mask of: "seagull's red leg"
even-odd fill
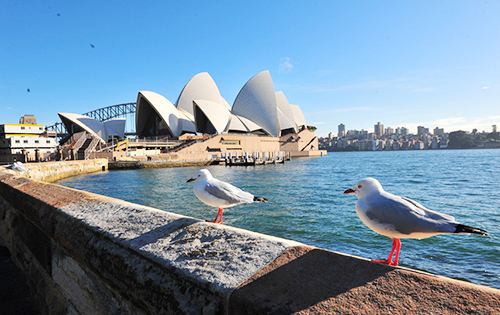
[[[219,222],[218,223],[222,224],[223,222],[223,216],[224,210],[223,208],[219,208],[220,218]]]
[[[214,223],[222,223],[223,214],[223,210],[222,208],[218,208],[218,212],[213,222]]]
[[[399,262],[399,256],[401,248],[401,243],[400,239],[395,239],[396,245],[396,249],[395,258],[391,265],[396,266],[398,266]]]
[[[392,258],[393,254],[396,249],[397,245],[396,239],[393,239],[392,242],[392,248],[388,256],[387,260],[372,260],[372,262],[381,263],[385,264],[392,265]]]
[[[219,208],[216,216],[214,220],[210,222],[214,223],[218,223],[220,212],[220,208]]]

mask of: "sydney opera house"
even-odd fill
[[[217,134],[228,134],[235,133],[264,135],[278,137],[288,133],[297,132],[306,125],[303,113],[297,105],[289,104],[284,92],[275,91],[269,71],[262,71],[250,79],[239,92],[232,107],[228,103],[221,95],[219,89],[210,75],[206,72],[200,73],[192,77],[183,89],[178,98],[175,105],[163,96],[151,91],[142,91],[138,93],[136,113],[136,132],[139,137],[164,136],[178,137],[186,133]]]
[[[189,158],[197,157],[201,159],[228,154],[232,156],[269,154],[274,155],[285,152],[292,156],[303,156],[322,155],[323,152],[318,151],[318,141],[314,133],[314,127],[308,126],[303,113],[299,106],[289,103],[285,94],[281,91],[276,91],[269,71],[262,71],[249,79],[236,96],[232,106],[222,96],[215,82],[207,72],[198,73],[191,78],[181,91],[175,103],[155,92],[143,90],[138,92],[135,116],[135,126],[137,139],[177,139],[181,141],[187,139],[192,142],[182,150],[177,150],[175,154]],[[69,134],[80,131],[85,131],[103,142],[124,136],[125,121],[118,119],[101,122],[85,116],[66,113],[58,113]],[[143,154],[153,154],[149,151]],[[192,139],[197,139],[194,144]]]

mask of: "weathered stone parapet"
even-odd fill
[[[211,314],[363,313],[411,312],[418,313],[459,313],[494,314],[500,311],[500,294],[499,290],[402,268],[396,268],[372,263],[364,259],[311,247],[295,242],[223,225],[216,225],[187,217],[57,185],[35,181],[12,173],[0,171],[0,236],[9,248],[16,263],[27,274],[43,312],[47,314],[170,314],[174,313]]]
[[[25,164],[25,165],[29,171],[24,175],[33,179],[48,182],[54,182],[61,179],[73,176],[108,170],[108,159],[92,159],[88,160],[61,161],[57,162],[29,163]]]

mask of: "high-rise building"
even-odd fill
[[[438,127],[434,128],[434,136],[444,136],[444,128],[441,128]]]
[[[338,137],[344,137],[346,135],[345,130],[345,126],[342,122],[339,126],[338,124]]]
[[[377,137],[382,137],[384,133],[384,125],[382,123],[378,122],[376,123],[378,124],[374,125],[374,132]]]
[[[400,135],[402,136],[406,136],[410,133],[409,132],[408,128],[404,127],[401,127],[400,130]]]
[[[429,134],[429,129],[422,126],[418,126],[417,129],[417,135],[420,137],[424,136],[428,134]]]
[[[495,133],[497,132],[497,125],[492,125],[492,132]]]
[[[385,135],[390,136],[394,134],[394,129],[390,127],[387,127],[385,130]]]

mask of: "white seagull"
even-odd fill
[[[228,208],[243,204],[258,202],[267,202],[268,199],[261,197],[257,197],[252,194],[230,184],[219,180],[213,177],[211,173],[206,169],[201,169],[198,173],[197,177],[189,179],[187,182],[195,182],[193,189],[197,198],[204,203],[210,206],[219,208],[216,218],[211,222],[216,223],[223,223],[223,216],[224,208]]]
[[[357,214],[363,223],[374,231],[380,234],[392,239],[392,247],[387,260],[373,260],[373,261],[390,265],[397,266],[399,262],[399,255],[401,247],[401,239],[405,238],[420,239],[428,238],[439,234],[454,233],[470,233],[479,234],[485,236],[487,232],[481,229],[472,227],[458,223],[454,217],[428,209],[419,203],[411,199],[395,195],[385,191],[379,181],[373,178],[365,178],[357,183],[354,187],[344,191],[344,194],[355,194],[358,199],[356,206],[356,210]],[[396,256],[392,259],[394,252]]]
[[[27,172],[28,170],[24,164],[21,162],[17,161],[12,164],[8,165],[7,168],[15,171],[22,172]]]

